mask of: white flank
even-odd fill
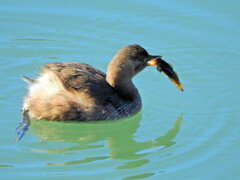
[[[31,84],[29,88],[29,94],[30,96],[35,94],[35,95],[39,93],[43,94],[44,96],[48,96],[48,97],[58,93],[58,92],[65,91],[66,91],[61,81],[53,72],[49,71],[42,73],[35,81],[35,83]]]

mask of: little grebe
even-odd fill
[[[140,96],[138,91],[132,82],[133,77],[147,66],[153,66],[157,65],[157,69],[164,72],[177,86],[181,90],[183,91],[182,86],[177,75],[169,64],[162,60],[162,56],[151,56],[145,49],[138,45],[130,45],[121,49],[112,60],[109,65],[106,74],[95,68],[89,65],[80,63],[52,63],[44,65],[40,76],[34,80],[24,77],[23,79],[29,83],[29,91],[27,95],[24,99],[23,108],[23,115],[26,121],[30,122],[30,118],[57,121],[91,121],[111,119],[117,119],[132,115],[136,113],[140,110],[142,105]]]

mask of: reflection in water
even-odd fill
[[[15,166],[9,165],[0,165],[0,168],[10,167],[14,167]]]
[[[64,123],[43,121],[39,121],[33,120],[31,126],[33,130],[33,134],[39,137],[40,141],[58,141],[70,143],[74,143],[74,146],[72,146],[65,148],[48,149],[43,151],[39,150],[28,149],[25,151],[34,151],[44,153],[65,153],[73,151],[77,151],[85,149],[100,148],[104,147],[104,145],[107,141],[108,148],[112,150],[109,156],[105,156],[87,157],[85,159],[60,163],[48,163],[47,166],[64,165],[69,165],[93,162],[98,160],[109,159],[107,158],[116,159],[120,159],[131,160],[123,165],[116,168],[117,169],[124,169],[135,168],[143,165],[149,162],[148,158],[147,160],[142,158],[151,152],[151,149],[162,148],[166,148],[174,144],[173,138],[175,138],[180,129],[182,121],[182,116],[179,117],[174,124],[173,128],[166,132],[164,136],[159,137],[153,140],[142,142],[137,142],[134,138],[134,134],[138,129],[141,118],[141,112],[132,117],[121,120],[113,121],[108,121],[85,123]],[[103,141],[102,143],[99,141]]]
[[[155,173],[143,173],[145,174],[141,174],[137,175],[124,178],[122,179],[125,180],[130,180],[143,179],[147,178],[151,176],[155,175]]]

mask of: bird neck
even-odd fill
[[[140,96],[137,89],[132,82],[132,79],[134,75],[132,64],[129,64],[129,62],[118,57],[118,54],[117,54],[110,63],[108,67],[107,73],[106,80],[118,93],[122,98],[122,99],[132,101],[132,102],[141,101]]]
[[[124,80],[118,77],[119,78],[114,78],[108,75],[107,75],[106,79],[109,84],[115,89],[122,98],[126,100],[135,101],[135,100],[140,98],[140,97],[139,93],[137,89],[132,82],[132,80]]]

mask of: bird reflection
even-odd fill
[[[24,149],[27,151],[32,151],[44,153],[73,153],[85,149],[90,149],[103,148],[107,145],[107,146],[111,151],[108,156],[87,157],[84,159],[59,163],[48,163],[47,166],[65,165],[69,165],[85,163],[111,158],[112,159],[118,159],[131,160],[123,165],[116,168],[117,169],[134,168],[140,166],[149,162],[149,160],[142,158],[153,151],[152,149],[160,149],[169,147],[176,143],[173,140],[176,136],[180,129],[182,121],[182,116],[178,117],[174,124],[172,128],[166,132],[163,136],[143,142],[139,142],[134,139],[134,135],[136,132],[139,126],[141,118],[141,111],[139,113],[132,117],[120,120],[114,121],[107,121],[92,123],[61,123],[57,122],[41,121],[33,120],[31,126],[33,130],[32,133],[37,136],[38,136],[40,141],[50,141],[70,143],[69,147],[65,148],[59,148],[42,150],[30,149]]]

